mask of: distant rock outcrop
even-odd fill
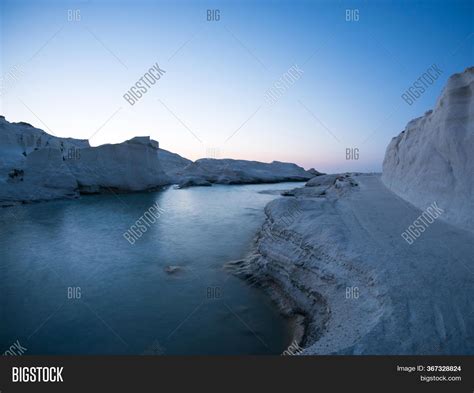
[[[314,168],[310,168],[310,169],[306,171],[314,176],[319,176],[324,175],[326,174],[318,171]]]
[[[272,183],[290,181],[305,181],[311,179],[314,175],[295,164],[275,161],[271,163],[267,163],[252,161],[228,159],[200,159],[189,165],[182,172],[182,177],[179,185],[182,187],[193,185],[209,185],[209,183],[224,184],[243,184]]]
[[[181,174],[186,166],[193,162],[177,154],[163,149],[159,149],[158,154],[160,166],[165,173],[170,179],[171,183],[178,183],[180,180]]]
[[[474,87],[474,66],[461,73],[452,75],[449,79],[433,110],[426,112],[424,116],[412,120],[400,134],[391,141],[387,148],[383,165],[382,179],[386,186],[400,196],[423,210],[435,201],[443,210],[442,219],[474,232],[474,101],[473,97]]]

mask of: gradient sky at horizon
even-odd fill
[[[91,145],[120,142],[138,135],[149,135],[160,142],[160,146],[194,160],[208,155],[265,161],[288,161],[327,172],[352,171],[380,171],[386,146],[405,126],[408,121],[432,108],[448,77],[474,64],[473,34],[474,6],[472,1],[389,2],[385,1],[113,1],[6,1],[1,4],[1,73],[6,80],[17,66],[23,71],[14,77],[1,99],[1,112],[10,121],[25,121],[56,135],[92,140]],[[129,106],[122,95],[156,62],[167,72],[135,105]],[[431,64],[437,64],[444,73],[411,107],[401,99],[401,95]],[[267,105],[264,93],[295,63],[304,71],[302,78],[294,83],[274,105]],[[359,161],[346,161],[345,150],[348,146],[360,148]],[[219,22],[206,22],[206,9],[219,9],[221,18]],[[359,22],[346,22],[346,9],[359,9]],[[80,10],[81,21],[68,21],[68,10]]]

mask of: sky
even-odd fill
[[[409,120],[422,115],[433,106],[449,76],[474,64],[474,6],[472,1],[180,1],[43,1],[1,0],[1,71],[3,86],[0,112],[11,122],[24,121],[57,136],[90,139],[91,145],[122,142],[135,136],[148,135],[159,142],[161,147],[193,160],[204,157],[293,162],[325,172],[358,171],[381,171],[385,149],[391,139],[402,131]],[[133,106],[122,96],[156,63],[165,72]],[[400,96],[433,64],[443,72],[411,106]],[[265,94],[292,68],[298,70],[298,78],[286,83],[274,101],[269,102]],[[346,158],[347,149],[358,149],[358,160]],[[219,10],[219,20],[207,20],[208,10]]]

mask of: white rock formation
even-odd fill
[[[7,205],[17,201],[32,201],[53,199],[65,197],[77,197],[77,184],[76,180],[63,160],[59,149],[44,148],[32,152],[12,166],[4,167],[0,166],[0,204]]]
[[[295,337],[305,349],[303,354],[418,354],[474,354],[474,319],[471,299],[474,294],[474,278],[472,263],[474,252],[474,234],[437,220],[410,246],[400,235],[420,214],[420,210],[397,196],[383,185],[379,175],[340,176],[320,176],[318,184],[302,188],[294,196],[276,199],[268,204],[265,210],[267,218],[256,238],[253,252],[244,260],[231,264],[236,274],[266,289],[279,305],[282,311],[296,321]]]
[[[311,179],[314,175],[306,171],[295,164],[275,161],[271,163],[267,163],[252,161],[228,159],[209,159],[207,158],[198,160],[184,168],[181,174],[182,178],[180,183],[180,187],[195,185],[210,185],[210,183],[225,184],[242,184],[265,183],[272,183],[290,181],[305,181]]]
[[[159,148],[159,144],[148,137],[137,137],[119,144],[108,144],[90,148],[89,141],[55,137],[26,123],[10,123],[0,116],[0,204],[44,200],[65,197],[76,197],[81,193],[120,192],[151,190],[167,184],[178,184],[182,187],[201,185],[211,185],[211,183],[230,184],[261,183],[308,180],[319,172],[308,172],[294,164],[278,162],[266,163],[251,161],[224,159],[224,160],[203,159],[193,162],[171,152]]]
[[[148,137],[136,137],[132,139],[119,144],[110,144],[80,149],[80,155],[75,159],[66,160],[71,172],[78,182],[79,190],[83,193],[94,193],[111,190],[116,191],[135,191],[150,190],[169,183],[169,179],[159,165],[158,150],[158,142],[152,140]]]
[[[160,166],[165,173],[170,179],[171,183],[179,183],[181,176],[182,172],[186,166],[193,162],[177,154],[163,149],[159,149],[158,154],[159,158]]]
[[[382,180],[391,190],[414,205],[423,209],[435,202],[445,211],[440,218],[474,232],[474,72],[474,66],[461,73],[452,75],[432,111],[428,111],[425,115],[409,122],[404,131],[390,142],[384,159]]]
[[[16,202],[28,202],[67,197],[77,197],[79,192],[136,191],[152,189],[170,183],[169,179],[160,167],[158,142],[152,140],[148,137],[138,137],[119,144],[90,147],[88,141],[69,138],[59,138],[51,135],[26,123],[10,123],[0,116],[0,204],[7,205]]]
[[[266,208],[267,219],[257,236],[253,253],[247,258],[232,265],[236,273],[266,288],[287,315],[295,318],[300,327],[295,334],[305,348],[304,354],[474,354],[474,337],[469,333],[474,327],[474,315],[471,303],[474,292],[474,277],[472,263],[474,252],[474,176],[474,68],[470,68],[450,78],[434,109],[409,123],[404,131],[390,142],[385,156],[382,181],[378,175],[321,175],[310,180],[305,187],[284,192],[287,197],[272,201]],[[440,217],[449,222],[435,220],[414,243],[408,244],[401,235],[433,201],[445,211]]]
[[[77,196],[77,183],[62,157],[73,149],[90,146],[87,141],[61,138],[57,138],[26,123],[10,123],[0,116],[0,204],[8,204],[18,201],[32,201]]]

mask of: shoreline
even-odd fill
[[[288,227],[297,222],[298,218],[302,215],[300,203],[291,197],[305,195],[311,197],[326,198],[328,192],[332,194],[330,198],[333,202],[357,184],[348,174],[344,175],[334,175],[323,175],[314,179],[315,187],[304,187],[283,191],[280,198],[271,202],[265,207],[266,219],[261,228],[256,234],[253,240],[252,252],[243,259],[230,262],[225,265],[231,272],[251,285],[258,285],[270,298],[284,318],[288,319],[292,334],[292,341],[304,349],[310,347],[321,338],[327,328],[327,324],[332,315],[326,297],[310,283],[304,283],[294,279],[288,279],[292,274],[301,275],[312,274],[311,270],[304,267],[301,259],[310,258],[317,254],[314,245],[304,241],[297,232],[291,232]],[[286,266],[279,260],[279,256],[272,256],[270,250],[278,242],[290,242],[294,248],[299,250],[289,258],[285,258]],[[272,204],[284,203],[287,201],[295,206],[286,206],[282,209],[277,209],[273,212]],[[338,181],[338,190],[335,189]]]
[[[464,271],[474,250],[474,234],[441,221],[436,221],[414,245],[408,245],[399,234],[420,214],[419,209],[400,198],[384,186],[378,174],[323,175],[311,181],[312,185],[295,189],[268,203],[265,209],[266,219],[254,239],[252,250],[244,259],[226,264],[235,276],[261,288],[268,294],[284,317],[289,319],[294,339],[303,349],[300,355],[393,355],[416,354],[421,355],[474,354],[474,340],[468,336],[468,325],[474,326],[474,315],[466,299],[472,297],[474,279]],[[461,261],[448,266],[445,261]],[[451,293],[454,282],[457,289],[456,294]]]
[[[83,197],[93,196],[110,195],[145,194],[164,191],[170,188],[181,190],[196,188],[201,187],[196,185],[185,187],[179,187],[179,183],[171,183],[158,186],[143,190],[137,190],[135,191],[118,189],[114,189],[110,187],[104,187],[99,191],[89,192],[85,190],[79,190],[73,195],[63,195],[55,197],[40,199],[30,199],[24,200],[20,199],[10,200],[0,200],[0,208],[13,208],[18,206],[38,204],[57,201],[68,201],[79,200]],[[283,181],[244,183],[232,183],[228,184],[220,183],[212,183],[211,186],[235,186],[258,185],[271,185],[285,183],[306,183],[302,180],[281,180]],[[278,190],[272,192],[280,192]]]
[[[274,282],[261,280],[250,272],[251,267],[246,258],[240,260],[227,262],[224,266],[225,270],[241,279],[249,285],[259,288],[268,296],[279,312],[288,322],[291,334],[291,338],[289,344],[295,343],[299,346],[304,344],[309,325],[310,312],[304,310],[296,305],[293,298],[285,292],[281,286]]]
[[[312,294],[314,298],[313,308],[307,306],[303,303],[298,303],[297,299],[284,290],[284,286],[271,279],[262,277],[257,273],[252,272],[252,259],[256,257],[254,254],[243,259],[226,263],[224,268],[237,277],[241,279],[249,285],[257,287],[261,290],[268,296],[279,312],[288,322],[291,334],[291,338],[289,344],[295,343],[300,347],[307,347],[313,344],[321,334],[325,326],[324,322],[328,319],[330,314],[323,299],[322,295],[315,292]]]

